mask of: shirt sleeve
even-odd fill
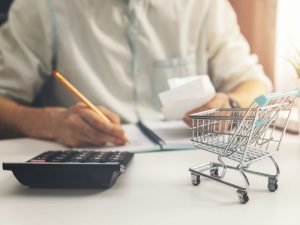
[[[48,78],[51,71],[51,52],[50,39],[51,35],[48,26],[47,15],[49,12],[47,9],[46,1],[22,0],[16,0],[12,5],[9,15],[9,20],[0,29],[0,96],[12,99],[19,102],[30,104],[34,99],[41,88],[45,80]]]
[[[212,0],[208,17],[208,59],[209,73],[217,91],[227,92],[231,90],[239,84],[245,81],[254,79],[259,80],[265,84],[271,92],[272,86],[271,82],[264,72],[262,66],[258,63],[258,59],[256,55],[251,55],[249,45],[241,33],[237,21],[236,15],[228,0]]]

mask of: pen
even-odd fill
[[[86,104],[89,108],[95,112],[106,125],[110,125],[111,123],[109,119],[93,104],[77,89],[67,80],[64,78],[62,74],[61,74],[57,71],[53,71],[53,76],[59,80],[68,90],[72,93],[82,102]],[[128,143],[127,137],[125,137],[125,139]]]
[[[141,121],[139,120],[136,124],[138,127],[147,138],[151,140],[154,144],[159,145],[161,148],[164,144],[165,146],[165,142],[156,134]]]

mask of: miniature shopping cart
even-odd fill
[[[274,93],[257,97],[251,105],[249,109],[215,109],[191,115],[192,123],[192,141],[196,147],[218,155],[218,163],[214,162],[209,162],[205,164],[191,167],[189,170],[191,172],[192,184],[196,186],[200,184],[200,176],[206,177],[237,189],[238,196],[241,203],[246,203],[249,199],[247,192],[249,188],[249,182],[245,173],[249,173],[266,177],[268,178],[268,189],[272,192],[276,191],[278,187],[277,181],[280,172],[277,164],[272,155],[278,151],[284,134],[286,129],[289,116],[296,99],[300,94],[300,89],[296,89],[291,91]],[[256,161],[269,158],[275,167],[276,174],[269,174],[249,169],[250,165]],[[224,180],[227,169],[232,169],[239,172],[245,182],[245,186],[241,186]],[[228,165],[227,161],[234,163],[234,166]],[[274,131],[279,127],[284,129]]]

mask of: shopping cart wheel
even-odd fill
[[[219,176],[218,172],[218,168],[214,168],[210,170],[210,176],[214,177],[218,177]]]
[[[249,200],[249,198],[247,192],[243,190],[238,190],[237,192],[240,202],[243,204],[247,203]]]
[[[191,174],[191,179],[192,183],[194,186],[198,186],[200,183],[200,175],[196,174],[191,173],[193,174]]]
[[[278,179],[276,178],[269,178],[268,181],[268,188],[270,192],[273,192],[277,190],[278,188],[278,183],[277,185]]]

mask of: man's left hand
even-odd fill
[[[192,121],[189,116],[191,114],[217,108],[231,108],[229,101],[229,97],[227,94],[219,92],[207,103],[202,106],[195,109],[185,114],[185,117],[182,119],[190,126],[192,126]]]

